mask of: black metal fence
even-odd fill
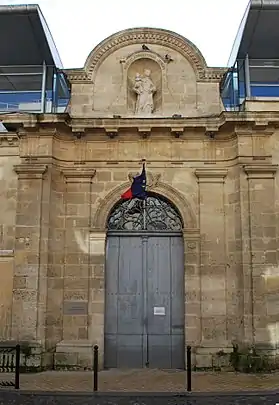
[[[0,373],[10,373],[14,374],[14,379],[0,380],[0,388],[5,387],[14,387],[15,389],[19,389],[20,383],[19,379],[20,375],[20,345],[12,346],[8,346],[0,346]]]
[[[186,382],[187,388],[187,392],[191,392],[192,390],[192,350],[191,346],[187,346],[186,363],[186,377],[187,381]],[[98,345],[94,345],[93,358],[93,391],[98,391],[98,368],[99,370],[98,359],[99,354],[98,349],[99,351]]]
[[[98,362],[98,354],[99,356],[98,349],[98,345],[96,345],[94,346],[93,363],[93,389],[94,391],[98,391],[98,367],[99,369]]]
[[[12,346],[0,345],[0,373],[14,373],[14,379],[4,380],[0,380],[0,387],[13,387],[16,389],[20,389],[20,355],[21,349],[19,344]],[[93,354],[93,390],[94,392],[98,391],[99,354],[99,348],[95,344]],[[192,391],[192,358],[191,346],[187,346],[187,365],[186,369],[187,385],[187,391],[190,392]]]
[[[187,356],[186,354],[187,367],[186,372],[187,370],[187,392],[191,392],[192,390],[192,357],[191,346],[187,346]]]

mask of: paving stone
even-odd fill
[[[193,395],[161,394],[138,394],[138,395],[127,393],[127,395],[123,394],[115,394],[111,395],[107,394],[79,394],[69,393],[65,394],[57,393],[21,393],[9,391],[0,393],[0,405],[90,405],[264,405],[273,405],[278,401],[279,393],[265,393],[267,394],[257,393],[256,395],[246,394],[214,395]]]
[[[168,370],[148,370],[113,370],[101,371],[99,374],[99,392],[164,392],[173,392],[184,393],[186,390],[186,372],[182,371]],[[204,392],[210,393],[219,392],[232,392],[267,391],[279,389],[279,373],[252,375],[254,374],[224,373],[197,372],[192,374],[192,389],[193,393]],[[33,374],[22,374],[20,377],[20,388],[24,391],[37,391],[92,392],[93,388],[93,376],[92,372],[65,372],[50,371],[46,372]],[[12,375],[0,374],[1,380],[10,380]]]

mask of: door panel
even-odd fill
[[[172,330],[172,334],[177,334],[179,335],[184,334],[184,316],[185,312],[184,293],[184,258],[183,239],[178,237],[172,237],[170,241],[170,251],[171,259],[170,263],[171,269],[171,283],[172,287],[171,291],[172,297],[172,321],[171,326]],[[183,300],[180,298],[183,297]]]
[[[171,369],[172,360],[171,357],[171,336],[166,334],[149,334],[148,337],[148,343],[149,351],[148,349],[149,367],[154,368]]]
[[[142,265],[142,242],[140,237],[129,237],[109,236],[108,241],[106,267],[106,298],[105,309],[106,313],[105,318],[105,367],[143,367],[142,361],[143,349],[142,345],[143,339],[143,298]]]
[[[184,368],[184,288],[183,239],[179,236],[146,236],[126,236],[109,236],[107,243],[106,278],[105,365],[105,367],[125,367],[134,368],[148,366],[154,368]]]
[[[172,237],[170,240],[170,253],[171,259],[170,263],[171,269],[171,304],[172,302],[171,316],[172,362],[172,368],[185,368],[185,309],[184,268],[184,242],[182,237]]]
[[[183,274],[184,270],[183,261],[183,241],[181,237],[163,237],[157,236],[148,238],[148,256],[147,260],[148,266],[148,339],[149,349],[148,351],[150,367],[174,368],[184,368],[184,290],[183,285],[184,279]],[[156,315],[156,309],[160,309],[161,315]],[[176,334],[176,339],[172,339],[172,334]]]
[[[147,288],[148,292],[147,296],[148,304],[148,333],[158,335],[170,335],[170,319],[171,315],[170,310],[170,286],[171,282],[170,267],[169,237],[148,237],[147,270],[147,274],[148,284]],[[156,308],[165,311],[165,315],[155,315]]]

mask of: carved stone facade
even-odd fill
[[[104,340],[106,225],[109,214],[130,183],[129,178],[140,170],[142,158],[147,160],[147,175],[152,191],[168,199],[179,211],[183,220],[185,291],[185,345],[190,344],[195,348],[195,360],[197,367],[211,366],[214,352],[231,350],[232,342],[248,343],[276,349],[279,341],[278,253],[279,223],[278,165],[279,161],[279,115],[268,111],[261,100],[260,112],[255,100],[247,106],[247,112],[224,112],[219,93],[219,83],[225,70],[208,68],[201,54],[189,41],[171,32],[154,29],[133,29],[116,34],[103,42],[89,55],[84,68],[67,72],[72,88],[69,113],[57,115],[15,114],[4,116],[4,123],[13,125],[16,131],[0,135],[1,226],[0,285],[1,308],[0,312],[1,338],[27,341],[36,348],[34,364],[89,367],[92,363],[92,345],[99,344],[102,357]],[[135,99],[131,92],[131,78],[149,68],[156,88],[154,95],[155,108],[151,115],[138,117],[134,113]]]

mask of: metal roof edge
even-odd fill
[[[0,5],[0,15],[18,14],[27,15],[29,14],[36,15],[40,22],[41,28],[43,32],[52,58],[56,67],[63,70],[63,64],[57,48],[52,35],[45,18],[43,14],[39,5],[37,4],[24,4],[20,5]]]
[[[53,58],[55,64],[59,69],[63,69],[63,64],[57,48],[54,40],[52,35],[45,18],[39,6],[38,7],[38,13],[46,38],[49,48]]]
[[[227,65],[228,68],[231,68],[235,63],[240,46],[242,41],[243,35],[248,17],[251,9],[252,3],[253,0],[250,0],[246,8],[240,24],[233,44],[229,59]],[[262,1],[260,0],[254,0],[257,1]]]
[[[251,9],[258,10],[256,9],[274,10],[278,10],[279,8],[279,0],[251,0]]]
[[[40,8],[38,4],[23,4],[21,5],[0,5],[0,14],[16,13],[21,12],[24,14],[25,13],[33,12],[37,12]]]
[[[263,11],[274,10],[279,11],[279,0],[250,0],[244,14],[237,33],[227,65],[230,69],[235,64],[237,57],[243,38],[244,33],[249,15],[251,11]]]

